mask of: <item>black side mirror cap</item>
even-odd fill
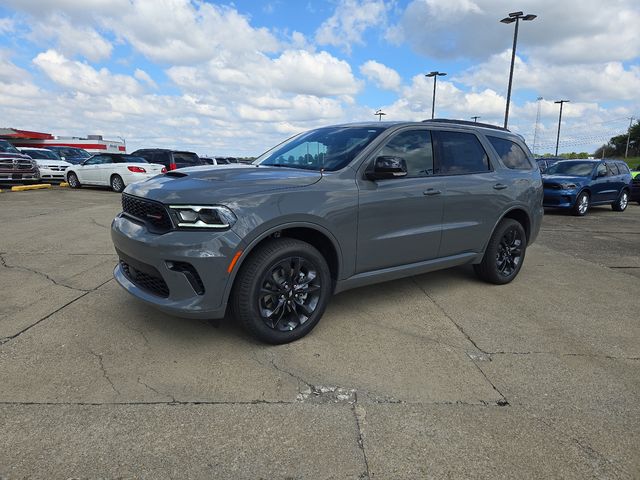
[[[367,171],[366,176],[369,180],[374,180],[396,178],[404,177],[408,174],[407,169],[406,162],[402,157],[388,156],[378,156],[374,162],[373,169]]]

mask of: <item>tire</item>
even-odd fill
[[[76,174],[74,172],[70,172],[67,177],[67,182],[71,188],[81,188],[81,185]]]
[[[577,197],[575,202],[571,210],[572,215],[577,216],[582,216],[586,215],[590,207],[590,197],[588,192],[581,192]]]
[[[232,294],[232,310],[235,317],[246,331],[263,342],[274,344],[282,344],[294,341],[308,334],[322,317],[332,291],[332,281],[330,272],[326,261],[319,251],[309,244],[299,240],[288,238],[272,239],[257,247],[250,255],[241,267],[235,282]],[[305,281],[297,284],[292,278],[297,278]],[[296,269],[299,275],[295,275]]]
[[[620,212],[624,211],[627,207],[629,202],[629,194],[627,190],[623,189],[620,194],[617,200],[612,205],[612,209],[615,211]]]
[[[518,274],[524,261],[527,244],[526,234],[522,225],[514,219],[505,218],[498,225],[491,236],[481,263],[473,266],[475,271],[479,278],[489,283],[500,285],[511,282]]]
[[[121,193],[124,190],[125,186],[124,182],[120,176],[116,174],[112,175],[112,176],[110,180],[110,184],[113,191],[117,193]]]

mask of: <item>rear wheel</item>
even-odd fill
[[[255,249],[242,266],[235,283],[232,301],[233,312],[241,324],[248,332],[264,342],[275,344],[283,344],[299,339],[311,331],[322,317],[332,290],[332,280],[326,261],[319,251],[309,244],[295,239],[282,238],[271,240]]]
[[[612,209],[615,211],[621,212],[625,210],[626,209],[628,205],[629,197],[627,190],[623,190],[617,200],[612,205]]]
[[[120,193],[124,190],[125,186],[124,182],[120,176],[116,174],[111,177],[110,184],[113,191],[117,193]]]
[[[516,277],[520,270],[524,260],[527,242],[525,230],[520,223],[513,219],[505,218],[498,225],[492,235],[481,263],[473,266],[476,273],[483,281],[495,284],[505,284],[510,282]]]
[[[67,180],[68,183],[71,188],[80,188],[81,186],[77,176],[74,172],[70,172],[68,175]]]
[[[584,216],[588,212],[590,205],[590,195],[586,192],[581,192],[578,196],[571,211],[573,215],[578,216]]]

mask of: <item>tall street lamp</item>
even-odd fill
[[[477,123],[477,119],[482,117],[479,116],[471,116],[473,117],[469,117],[474,120],[474,123]]]
[[[379,116],[379,121],[381,121],[382,116],[387,115],[380,109],[378,109],[374,114],[374,115]]]
[[[424,75],[427,77],[433,77],[434,81],[433,89],[432,110],[432,114],[431,118],[434,119],[435,105],[436,89],[437,77],[440,76],[444,76],[448,74],[444,72],[434,71],[433,71]]]
[[[532,14],[524,14],[520,11],[518,12],[513,12],[508,14],[508,16],[500,20],[500,22],[507,24],[515,22],[514,36],[513,43],[511,61],[507,97],[505,114],[504,125],[507,129],[511,94],[513,75],[516,50],[518,33],[519,23],[520,20],[527,21],[533,21],[537,16]]]
[[[558,152],[560,133],[561,124],[563,105],[564,103],[568,103],[571,101],[569,100],[560,100],[553,103],[558,104],[560,104],[559,119],[558,123],[557,136],[555,155],[557,158]]]

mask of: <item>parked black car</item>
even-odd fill
[[[629,200],[632,201],[636,201],[639,205],[640,203],[640,176],[636,176],[633,180],[631,186],[631,190]]]
[[[145,158],[149,163],[162,164],[169,170],[173,170],[181,168],[198,166],[207,164],[201,160],[195,152],[180,151],[165,149],[139,149],[132,153],[132,155]]]

